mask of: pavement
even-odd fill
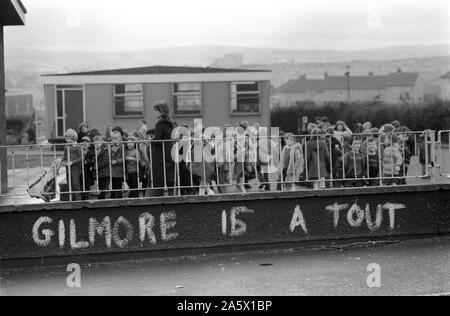
[[[1,294],[7,296],[27,295],[70,296],[128,295],[149,296],[157,295],[170,296],[279,296],[330,295],[334,296],[355,295],[367,295],[371,296],[386,295],[437,295],[450,294],[450,237],[435,238],[385,243],[379,241],[375,244],[355,243],[344,246],[324,246],[312,248],[274,250],[154,259],[136,260],[90,264],[81,264],[81,288],[69,288],[66,283],[71,272],[66,272],[67,265],[74,262],[69,258],[58,266],[50,266],[13,270],[0,270],[1,282]],[[368,272],[368,267],[371,263],[380,268],[380,287],[369,287],[367,280],[374,271]]]

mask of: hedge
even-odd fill
[[[316,117],[320,117],[327,116],[333,124],[341,119],[346,122],[351,129],[359,123],[371,122],[374,127],[378,127],[396,120],[400,120],[401,124],[408,127],[414,131],[420,131],[428,129],[440,131],[441,130],[450,130],[450,102],[436,101],[431,103],[416,105],[389,105],[381,103],[354,103],[350,104],[340,103],[330,103],[322,106],[318,106],[310,102],[299,102],[294,106],[287,108],[283,108],[277,107],[272,110],[272,126],[276,126],[286,132],[298,133],[299,123],[304,116],[308,117],[310,122],[314,122]]]

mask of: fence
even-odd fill
[[[449,165],[450,157],[450,130],[445,130],[447,131],[440,131],[438,134],[438,140],[437,142],[439,146],[438,156],[437,157],[438,163],[437,168],[438,166],[440,176],[450,177],[450,163]]]
[[[8,180],[12,190],[0,196],[6,199],[12,197],[22,198],[32,196],[48,201],[57,200],[73,201],[95,199],[140,198],[149,197],[252,193],[272,191],[291,191],[316,189],[327,190],[338,190],[350,187],[382,186],[415,184],[419,181],[435,176],[428,167],[434,164],[440,167],[441,175],[450,175],[450,150],[441,142],[444,131],[439,133],[437,141],[433,131],[372,135],[289,135],[283,138],[276,135],[265,137],[238,135],[205,139],[184,139],[159,141],[108,142],[56,145],[22,146],[8,146]]]

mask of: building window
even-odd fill
[[[260,113],[260,91],[259,82],[242,82],[238,83],[231,83],[231,106],[232,114],[256,114]]]
[[[120,84],[114,86],[114,113],[115,117],[144,117],[144,108],[143,85],[141,84]]]
[[[173,95],[174,111],[174,115],[202,115],[202,87],[201,83],[178,83],[173,85]]]

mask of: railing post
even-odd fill
[[[429,131],[430,152],[430,160],[432,160],[428,163],[431,163],[432,167],[431,175],[433,184],[437,184],[438,183],[439,175],[439,164],[437,158],[436,145],[437,147],[438,142],[436,138],[436,131],[432,130]]]
[[[6,194],[8,189],[7,164],[7,148],[2,146],[6,146],[6,112],[5,81],[4,58],[4,27],[0,23],[0,194]]]

